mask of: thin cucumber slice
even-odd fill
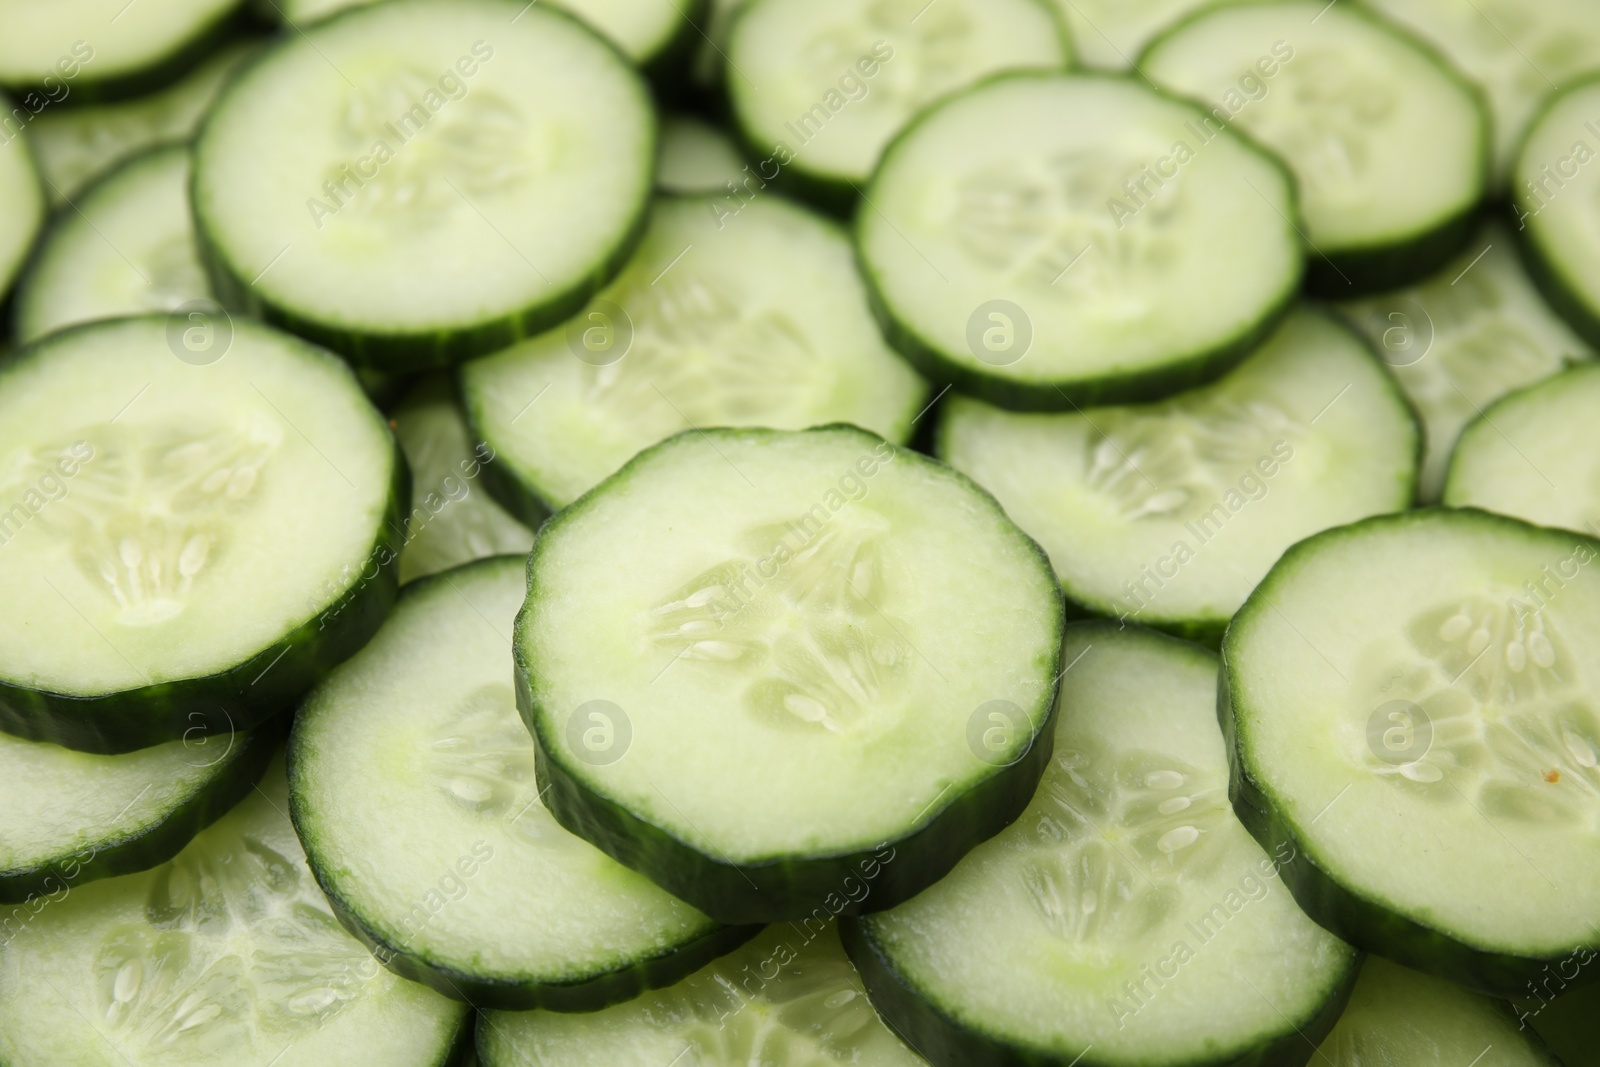
[[[405,1067],[438,1067],[453,1062],[471,1017],[466,1007],[388,973],[340,927],[311,874],[287,814],[287,791],[281,760],[275,760],[260,786],[236,808],[200,834],[174,860],[150,871],[77,887],[25,918],[0,949],[0,1061],[13,1064],[71,1064],[75,1067],[185,1067],[225,1063],[242,1067],[309,1067],[364,1062]]]
[[[186,145],[170,145],[131,158],[85,192],[72,209],[58,215],[19,285],[15,308],[15,331],[18,342],[27,343],[65,326],[104,318],[177,309],[210,296],[195,244],[188,198],[189,152]]]
[[[405,539],[400,559],[400,580],[404,582],[478,559],[501,554],[527,554],[533,542],[533,531],[512,517],[495,502],[480,479],[495,453],[483,442],[474,442],[457,403],[452,383],[444,376],[430,376],[413,386],[391,415],[390,423],[407,459],[413,478],[412,511],[404,521]]]
[[[1047,759],[1062,619],[1061,595],[1043,553],[985,493],[951,470],[857,428],[840,426],[801,432],[717,429],[682,434],[649,450],[545,525],[534,547],[516,641],[518,702],[540,748],[539,779],[558,822],[716,919],[739,923],[888,908],[938,880],[974,843],[997,832],[1025,807]],[[982,745],[991,712],[1010,725],[993,747]]]
[[[1276,874],[1287,855],[1265,853],[1228,809],[1228,753],[1214,713],[1217,658],[1202,649],[1136,628],[1081,623],[1067,630],[1054,756],[1032,804],[1015,825],[969,854],[944,880],[901,907],[844,925],[844,941],[878,1010],[937,1067],[1109,1065],[1302,1065],[1337,1017],[1355,975],[1357,952],[1304,916]]]
[[[652,182],[656,151],[653,109],[643,81],[614,49],[565,14],[508,0],[399,0],[349,11],[282,40],[227,86],[196,139],[193,196],[197,225],[217,290],[229,306],[254,312],[380,370],[411,371],[498,348],[569,317],[622,264],[641,229]]]
[[[1081,404],[1152,399],[1219,376],[1264,339],[1299,288],[1302,264],[1291,180],[1278,162],[1230,132],[1206,130],[1204,112],[1130,79],[1103,76],[1012,74],[989,81],[925,111],[886,151],[857,220],[858,250],[890,340],[928,375],[1005,407],[1059,411]],[[1123,182],[1147,181],[1155,196],[1136,211]]]
[[[1489,120],[1481,92],[1420,42],[1351,5],[1327,6],[1315,0],[1287,0],[1207,9],[1160,36],[1142,56],[1138,68],[1157,84],[1208,103],[1214,123],[1235,124],[1284,157],[1297,176],[1309,252],[1308,283],[1314,290],[1342,296],[1393,288],[1434,271],[1456,252],[1471,233],[1486,186],[1490,146]]]
[[[1364,963],[1345,1012],[1319,1048],[1315,1063],[1336,1067],[1368,1067],[1373,1064],[1391,1064],[1409,1067],[1458,1067],[1470,1063],[1478,1067],[1561,1067],[1535,1034],[1522,1026],[1505,1004],[1472,993],[1447,981],[1413,971],[1378,957],[1369,957]]]
[[[1221,712],[1236,746],[1233,788],[1236,811],[1266,848],[1295,850],[1283,874],[1302,907],[1319,922],[1361,947],[1495,995],[1509,996],[1576,951],[1600,946],[1600,850],[1593,846],[1600,784],[1600,662],[1585,652],[1600,641],[1600,541],[1477,511],[1430,510],[1372,519],[1315,536],[1289,550],[1236,616],[1225,640]]]
[[[508,507],[531,524],[542,511],[562,508],[611,474],[637,452],[679,431],[708,426],[756,426],[793,430],[835,422],[851,422],[902,443],[927,400],[925,383],[887,347],[875,326],[847,237],[835,224],[770,194],[731,213],[720,197],[660,199],[640,250],[623,274],[573,321],[525,344],[466,364],[460,372],[464,404],[475,431],[496,453],[497,488]]]
[[[865,4],[862,0],[756,0],[743,8],[731,27],[727,60],[740,70],[760,72],[755,82],[733,77],[728,86],[734,120],[754,156],[782,167],[783,181],[825,204],[849,206],[871,175],[886,145],[926,104],[1004,70],[1065,68],[1071,56],[1061,26],[1051,9],[1039,0],[947,0],[918,14],[914,1]]]
[[[46,212],[38,174],[28,140],[5,130],[0,132],[0,198],[0,302],[5,299],[43,223]],[[10,100],[0,92],[0,106],[9,114],[12,108]]]
[[[1287,547],[1320,530],[1409,506],[1413,495],[1419,435],[1412,415],[1391,379],[1356,334],[1319,312],[1295,310],[1265,345],[1220,381],[1157,404],[1065,414],[1018,414],[965,398],[947,400],[940,420],[938,455],[994,493],[1011,517],[1046,547],[1068,598],[1096,612],[1133,620],[1215,644],[1238,607]]]
[[[279,734],[270,729],[231,734],[201,735],[121,755],[93,755],[0,734],[0,816],[6,829],[0,839],[0,902],[16,903],[59,894],[92,880],[148,869],[172,858],[202,829],[228,811],[252,789],[275,749]],[[15,932],[0,919],[0,931]]]
[[[514,620],[526,590],[523,557],[501,557],[469,564],[408,587],[384,626],[366,647],[310,693],[299,710],[289,750],[292,813],[310,863],[341,920],[393,971],[480,1007],[590,1011],[676,981],[757,933],[757,928],[724,928],[561,828],[539,800],[533,742],[519,718],[505,660]]]
[[[841,948],[835,923],[816,920],[800,925],[776,924],[751,943],[673,986],[590,1015],[486,1012],[479,1020],[477,1044],[484,1067],[725,1067],[733,1064],[766,1067],[922,1067],[925,1063],[879,1020],[866,998],[859,976]]]
[[[1519,143],[1538,106],[1550,93],[1600,65],[1600,8],[1587,0],[1477,0],[1464,4],[1456,0],[1363,0],[1369,6],[1433,44],[1465,74],[1484,88],[1492,111],[1494,139],[1493,183],[1496,190],[1504,190]]]
[[[1088,68],[1111,71],[1131,71],[1146,46],[1161,31],[1191,13],[1204,7],[1217,6],[1218,0],[1048,0],[1059,12],[1068,27],[1077,61]]]
[[[1561,527],[1600,537],[1600,420],[1600,364],[1583,365],[1502,398],[1464,431],[1453,455],[1443,501],[1451,507],[1475,507],[1519,518],[1534,524]]]
[[[680,194],[716,193],[731,196],[730,186],[736,188],[752,181],[752,176],[736,144],[722,131],[691,115],[680,113],[666,116],[662,122],[660,158],[656,185],[662,192]],[[729,204],[729,211],[737,210],[738,203]]]
[[[1483,227],[1460,255],[1431,278],[1409,288],[1342,303],[1339,309],[1367,336],[1420,416],[1424,430],[1424,454],[1418,481],[1418,499],[1425,504],[1439,501],[1450,455],[1463,428],[1500,397],[1558,372],[1571,362],[1592,357],[1594,351],[1561,320],[1539,294],[1523,268],[1511,231],[1494,221]]]
[[[394,596],[398,522],[410,489],[394,440],[344,364],[330,354],[245,319],[186,325],[163,316],[113,320],[69,328],[17,354],[0,374],[0,603],[29,605],[26,612],[0,612],[0,727],[12,733],[92,751],[117,752],[210,732],[247,729],[285,706],[373,634]]]

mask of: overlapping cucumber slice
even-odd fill
[[[7,295],[45,217],[45,203],[29,142],[20,136],[10,136],[0,146],[0,222],[0,301]],[[14,107],[9,98],[0,92],[0,106],[8,115]]]

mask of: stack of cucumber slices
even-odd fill
[[[1600,1067],[1600,10],[1587,0],[1014,0],[0,0],[0,1067]]]

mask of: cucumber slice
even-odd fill
[[[663,120],[657,186],[663,192],[681,194],[714,193],[725,194],[730,184],[738,185],[751,180],[748,167],[734,142],[722,131],[691,115],[679,113],[666,116]],[[740,205],[735,200],[727,205],[729,211],[736,211]]]
[[[880,1021],[868,1003],[859,977],[841,947],[835,923],[812,921],[803,926],[775,925],[749,944],[672,987],[596,1013],[579,1015],[486,1012],[478,1023],[478,1048],[484,1067],[723,1067],[736,1064],[745,1067],[923,1067],[924,1063]]]
[[[118,752],[208,732],[248,728],[277,712],[374,633],[394,596],[397,525],[409,490],[406,472],[392,438],[345,365],[329,354],[247,320],[191,326],[160,316],[86,324],[58,333],[13,357],[0,374],[0,603],[29,605],[26,612],[0,612],[0,729],[89,751]],[[185,346],[197,333],[207,336],[208,351]]]
[[[307,865],[287,814],[287,792],[281,760],[276,760],[255,792],[168,863],[150,871],[76,888],[34,913],[0,951],[0,1061],[15,1064],[71,1064],[75,1067],[234,1065],[241,1067],[308,1067],[363,1062],[408,1067],[436,1067],[454,1061],[456,1046],[469,1035],[467,1008],[413,983],[389,975],[335,920]]]
[[[580,317],[540,338],[465,365],[460,372],[463,400],[475,432],[494,450],[500,496],[525,522],[571,503],[642,449],[686,428],[749,425],[794,430],[831,422],[852,422],[901,443],[927,398],[925,383],[885,345],[872,318],[847,239],[838,226],[770,194],[731,216],[721,197],[658,200],[645,241],[625,272]]]
[[[1461,71],[1484,88],[1492,111],[1494,140],[1493,183],[1497,191],[1505,188],[1518,145],[1540,102],[1554,90],[1600,65],[1600,9],[1588,0],[1474,0],[1466,5],[1456,0],[1365,0],[1366,4],[1438,47]]]
[[[85,192],[73,209],[58,215],[19,286],[15,306],[15,330],[18,342],[27,343],[67,325],[124,315],[175,310],[210,296],[195,244],[188,199],[189,151],[185,145],[171,145],[133,157]]]
[[[4,301],[45,219],[45,205],[28,140],[0,128],[0,143],[0,301]],[[13,104],[0,92],[0,106],[6,115],[12,112]]]
[[[1336,1019],[1355,974],[1358,953],[1303,915],[1276,876],[1285,856],[1265,854],[1227,808],[1227,752],[1214,712],[1217,658],[1202,649],[1135,628],[1080,623],[1068,628],[1053,760],[1028,811],[1001,835],[975,849],[942,881],[903,906],[844,925],[844,941],[878,1010],[937,1067],[983,1065],[1143,1065],[1302,1064]]]
[[[1319,530],[1407,507],[1412,499],[1419,434],[1400,392],[1358,337],[1322,313],[1297,309],[1262,348],[1218,382],[1155,405],[1064,414],[1018,414],[959,397],[946,401],[940,421],[938,455],[994,493],[1013,519],[1045,546],[1069,599],[1097,613],[1131,619],[1214,644],[1244,599],[1288,546]]]
[[[641,454],[604,484],[547,522],[534,546],[516,642],[518,702],[540,748],[539,778],[557,821],[716,919],[738,923],[887,908],[937,881],[974,843],[997,832],[1025,807],[1047,759],[1062,617],[1061,596],[1041,549],[1007,519],[993,499],[951,470],[852,426],[800,432],[719,429],[684,433]],[[993,751],[980,743],[992,712],[1010,726]]]
[[[477,480],[495,454],[483,442],[474,442],[455,400],[452,383],[443,376],[429,376],[413,387],[392,414],[390,423],[409,463],[413,479],[412,511],[405,521],[405,541],[400,560],[400,581],[405,582],[477,559],[500,554],[528,554],[534,532],[504,511]]]
[[[731,27],[727,60],[741,70],[759,72],[757,82],[734,77],[728,84],[734,120],[755,157],[781,164],[784,182],[824,204],[848,207],[870,176],[887,143],[928,103],[1001,71],[1021,69],[1061,69],[1071,57],[1060,22],[1041,0],[948,0],[918,13],[918,0],[869,4],[856,0],[757,0],[743,8]]]
[[[1342,297],[1395,287],[1438,269],[1470,236],[1486,186],[1490,146],[1489,120],[1481,92],[1422,43],[1351,5],[1327,5],[1317,0],[1289,0],[1208,9],[1163,34],[1144,52],[1139,69],[1157,84],[1214,105],[1213,123],[1233,122],[1284,157],[1298,178],[1309,255],[1307,284],[1314,290]]]
[[[1110,71],[1126,71],[1134,68],[1135,62],[1146,46],[1160,31],[1200,8],[1219,5],[1217,0],[1048,0],[1059,12],[1069,30],[1077,61],[1086,67]]]
[[[199,736],[122,755],[92,755],[0,734],[0,806],[6,830],[0,838],[0,903],[18,903],[62,893],[92,880],[148,869],[172,858],[203,828],[228,811],[255,785],[276,747],[277,733],[269,729],[233,734]],[[0,919],[0,928],[7,936],[14,931]]]
[[[1409,1067],[1458,1067],[1470,1063],[1483,1067],[1561,1067],[1535,1035],[1520,1026],[1505,1004],[1479,996],[1446,981],[1413,971],[1377,957],[1366,959],[1346,1010],[1331,1034],[1322,1042],[1315,1062],[1330,1067],[1365,1067],[1372,1064],[1391,1064]]]
[[[408,587],[393,614],[368,646],[311,692],[300,708],[289,750],[292,813],[312,869],[341,919],[391,970],[476,1006],[520,1010],[538,1007],[587,1012],[676,981],[760,931],[722,927],[562,829],[539,801],[533,741],[519,719],[504,656],[525,590],[523,557],[501,557],[460,567]]]
[[[1006,407],[1060,411],[1078,404],[1151,399],[1218,376],[1264,339],[1299,288],[1302,263],[1292,182],[1278,162],[1230,132],[1207,132],[1202,111],[1127,78],[1014,73],[994,79],[926,110],[886,151],[856,222],[859,253],[891,341],[929,376]],[[1130,208],[1122,182],[1139,180],[1145,165],[1175,169],[1143,211]]]
[[[1235,617],[1224,642],[1223,716],[1237,747],[1233,786],[1236,811],[1267,849],[1295,849],[1283,877],[1309,915],[1353,944],[1501,997],[1518,992],[1546,966],[1600,944],[1600,851],[1592,847],[1600,758],[1600,662],[1586,653],[1600,638],[1600,541],[1476,511],[1431,510],[1374,519],[1314,536],[1288,551]]]
[[[398,0],[351,11],[284,38],[226,87],[196,140],[193,196],[197,225],[217,290],[227,304],[284,324],[356,360],[390,371],[417,370],[494,349],[567,318],[621,265],[642,226],[657,153],[652,108],[644,83],[614,50],[567,15],[509,0]]]
[[[1484,226],[1457,259],[1419,285],[1376,296],[1344,302],[1339,306],[1353,324],[1367,336],[1415,408],[1424,427],[1424,450],[1417,495],[1422,503],[1438,502],[1451,452],[1463,428],[1500,397],[1558,372],[1573,361],[1592,357],[1594,351],[1567,326],[1544,301],[1525,272],[1516,251],[1514,234],[1494,221]]]
[[[1443,501],[1453,507],[1476,507],[1519,518],[1540,525],[1561,527],[1600,537],[1600,425],[1594,418],[1600,409],[1600,364],[1587,364],[1502,398],[1464,431],[1453,455]]]

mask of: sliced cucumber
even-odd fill
[[[1317,531],[1408,506],[1412,498],[1419,436],[1412,416],[1394,384],[1358,337],[1326,316],[1303,308],[1294,312],[1260,350],[1218,382],[1155,405],[1064,414],[1018,414],[959,397],[946,402],[941,416],[938,455],[995,494],[1010,516],[1045,546],[1069,599],[1098,613],[1130,619],[1214,643],[1249,593],[1288,546]]]
[[[1426,46],[1349,4],[1331,6],[1317,0],[1283,0],[1207,9],[1160,36],[1139,61],[1140,70],[1158,84],[1211,104],[1214,124],[1235,124],[1284,156],[1298,178],[1309,255],[1307,283],[1316,291],[1342,296],[1397,287],[1439,268],[1470,235],[1486,187],[1490,145],[1489,121],[1481,93]]]
[[[0,734],[0,815],[5,829],[0,838],[0,902],[17,903],[58,894],[95,879],[143,870],[172,859],[197,832],[229,810],[254,786],[276,747],[279,734],[269,729],[234,734],[201,735],[123,755],[92,755]],[[16,932],[0,918],[0,937]]]
[[[0,374],[0,602],[29,608],[0,613],[0,726],[11,733],[93,751],[117,752],[210,732],[247,728],[280,711],[328,669],[366,642],[394,598],[398,522],[408,494],[407,474],[392,438],[345,365],[327,353],[242,318],[231,323],[202,317],[200,321],[150,317],[113,320],[64,330],[13,357]]]
[[[1162,30],[1202,7],[1215,6],[1217,0],[1048,0],[1059,12],[1070,31],[1072,43],[1078,62],[1090,68],[1112,71],[1130,71],[1148,43]]]
[[[1341,304],[1341,310],[1368,337],[1422,419],[1425,443],[1417,495],[1424,504],[1438,502],[1451,452],[1462,429],[1499,397],[1558,372],[1571,361],[1590,358],[1594,352],[1546,305],[1522,267],[1512,232],[1497,222],[1484,226],[1457,259],[1417,286]]]
[[[504,553],[526,555],[533,541],[533,531],[513,518],[496,503],[479,480],[494,454],[484,442],[474,442],[455,399],[452,383],[444,376],[430,376],[415,385],[393,412],[390,423],[409,463],[413,479],[412,511],[404,521],[405,541],[400,560],[400,581],[405,582],[474,560]]]
[[[524,344],[467,364],[460,371],[464,402],[475,432],[496,453],[497,490],[512,511],[531,523],[544,511],[564,507],[649,445],[685,429],[712,426],[761,426],[792,430],[833,422],[852,422],[902,443],[927,399],[925,383],[889,349],[876,329],[847,239],[838,226],[769,194],[732,214],[720,197],[660,199],[639,252],[617,281],[571,323]]]
[[[562,1015],[545,1012],[483,1014],[478,1024],[478,1048],[484,1067],[727,1067],[844,1067],[921,1067],[924,1063],[880,1021],[868,1003],[859,976],[841,948],[835,923],[813,921],[773,926],[751,943],[674,986],[592,1014]]]
[[[4,300],[32,246],[45,217],[45,204],[40,187],[40,182],[28,141],[5,130],[0,130],[4,138],[0,143],[0,301]],[[8,115],[13,107],[10,100],[0,92],[0,108]]]
[[[755,82],[736,77],[727,82],[734,118],[753,155],[780,171],[784,182],[829,205],[849,206],[870,176],[885,146],[928,103],[998,72],[1019,69],[1061,69],[1071,58],[1061,25],[1041,0],[948,0],[919,12],[917,0],[882,3],[859,0],[756,0],[743,8],[732,26],[727,46],[728,61],[739,69],[757,73]]]
[[[1520,1026],[1506,1004],[1473,994],[1449,982],[1404,968],[1379,957],[1366,959],[1348,1005],[1334,1030],[1321,1044],[1315,1062],[1333,1067],[1368,1067],[1373,1064],[1413,1067],[1460,1067],[1469,1063],[1479,1067],[1560,1067],[1536,1035]]]
[[[540,746],[539,777],[558,822],[724,923],[888,908],[940,878],[974,843],[996,832],[1024,809],[1046,761],[1063,609],[1043,551],[1008,520],[993,499],[951,470],[857,428],[838,426],[797,433],[762,430],[689,431],[649,450],[543,527],[529,563],[527,602],[517,622],[518,703]],[[992,750],[980,743],[992,712],[1009,726]]]
[[[1005,407],[1058,410],[1081,404],[1154,398],[1218,376],[1266,337],[1298,288],[1302,265],[1291,180],[1279,163],[1230,132],[1207,132],[1203,112],[1129,79],[1102,76],[1017,74],[999,77],[930,108],[887,149],[856,222],[860,255],[891,341],[928,375]],[[1147,179],[1154,199],[1124,199],[1148,167],[1167,167],[1173,175]]]
[[[1357,952],[1304,916],[1276,876],[1285,855],[1264,853],[1227,807],[1228,755],[1215,715],[1217,659],[1205,650],[1142,630],[1095,623],[1068,628],[1054,757],[1031,806],[1014,825],[967,856],[947,878],[899,908],[844,925],[844,941],[878,1010],[937,1067],[981,1065],[1144,1065],[1303,1064],[1337,1017],[1355,975]]]
[[[661,131],[661,153],[656,184],[662,192],[681,194],[714,193],[735,196],[728,192],[730,185],[736,189],[753,180],[748,167],[733,140],[720,130],[689,114],[681,113],[665,116]],[[740,205],[735,201],[728,205],[729,211],[736,211]]]
[[[289,752],[292,812],[311,867],[342,920],[393,971],[480,1007],[590,1011],[676,981],[757,933],[757,928],[724,928],[561,828],[539,800],[533,742],[519,718],[505,660],[513,622],[526,588],[524,557],[501,557],[450,570],[407,588],[393,614],[369,645],[317,687],[300,707]]]
[[[1266,848],[1295,850],[1283,876],[1307,914],[1352,942],[1406,964],[1502,996],[1517,993],[1546,966],[1600,944],[1600,851],[1593,842],[1600,810],[1600,661],[1587,653],[1600,639],[1600,541],[1476,511],[1433,510],[1379,518],[1320,534],[1288,550],[1236,617],[1225,638],[1222,713],[1237,746],[1233,785],[1236,810]]]
[[[65,326],[98,319],[156,311],[171,311],[208,298],[209,291],[196,248],[188,199],[189,151],[183,144],[157,148],[131,158],[86,191],[72,209],[58,215],[19,286],[14,314],[17,340],[24,344]]]
[[[241,1067],[309,1067],[364,1062],[405,1067],[437,1067],[454,1061],[458,1045],[469,1033],[467,1008],[388,973],[337,923],[308,868],[287,814],[287,791],[281,761],[274,761],[260,787],[233,811],[196,837],[175,859],[153,870],[72,889],[36,912],[0,947],[0,1061],[13,1064],[71,1064],[75,1067],[230,1065]]]
[[[198,230],[223,302],[287,325],[357,361],[394,371],[418,369],[494,349],[567,318],[621,265],[642,226],[656,155],[654,120],[645,84],[615,50],[567,15],[509,0],[396,0],[346,13],[283,39],[226,87],[196,140],[193,197]]]

